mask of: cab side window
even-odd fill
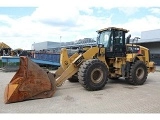
[[[122,45],[123,44],[122,41],[122,32],[120,31],[116,31],[115,34],[115,45]]]

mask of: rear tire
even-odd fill
[[[127,80],[130,84],[135,85],[140,85],[144,84],[145,80],[146,81],[148,73],[147,72],[147,68],[144,62],[137,60],[139,61],[137,61],[131,65],[131,67],[129,77]]]
[[[114,81],[119,80],[120,77],[109,77],[110,80],[116,80]]]
[[[97,59],[92,59],[88,60],[82,63],[82,64],[79,69],[78,73],[78,77],[79,81],[84,88],[90,91],[94,91],[102,89],[106,85],[108,78],[107,79],[108,74],[108,70],[105,64],[101,61]]]
[[[78,82],[78,78],[77,75],[73,75],[72,77],[68,79],[69,81],[73,83],[74,82]]]

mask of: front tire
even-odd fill
[[[78,73],[78,77],[79,81],[84,88],[90,91],[94,91],[102,89],[106,84],[108,79],[107,75],[108,77],[108,70],[105,64],[101,61],[97,59],[92,59],[88,60],[82,63],[82,64],[79,69]]]
[[[131,84],[136,85],[140,85],[144,84],[145,80],[146,81],[148,73],[147,72],[147,68],[144,62],[142,61],[138,61],[140,60],[137,61],[131,65],[130,74],[128,79],[126,80]]]

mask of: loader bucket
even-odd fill
[[[33,99],[45,98],[52,97],[55,92],[56,88],[54,75],[51,73],[44,70],[35,63],[31,61],[28,57],[23,57],[25,56],[21,57],[20,58],[20,65],[19,69],[15,75],[13,77],[8,85],[6,86],[4,95],[4,99],[5,103],[9,103],[16,102]]]

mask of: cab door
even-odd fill
[[[114,57],[125,57],[126,56],[126,52],[125,39],[125,33],[122,31],[115,31],[114,44]]]
[[[111,35],[110,38],[108,45],[106,48],[106,57],[112,58],[119,57],[125,57],[126,55],[125,39],[125,33],[122,31],[113,30]]]

